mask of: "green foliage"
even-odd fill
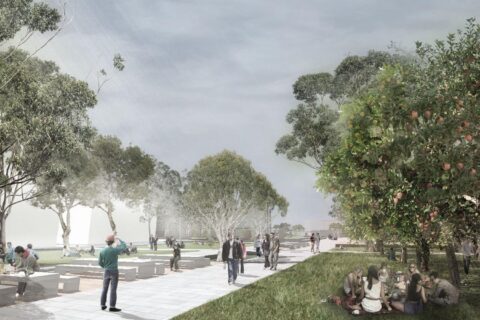
[[[332,89],[332,85],[333,77],[330,73],[318,73],[316,74],[309,74],[300,76],[298,80],[294,83],[293,88],[293,92],[296,99],[308,103],[312,103],[318,100],[319,97],[322,101],[326,95],[330,93]]]

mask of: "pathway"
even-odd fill
[[[55,319],[78,320],[82,319],[111,320],[127,319],[136,320],[152,320],[169,319],[196,307],[227,294],[253,282],[270,275],[275,272],[263,269],[263,264],[257,263],[249,263],[245,265],[245,275],[239,277],[235,285],[227,285],[227,272],[220,262],[208,267],[174,273],[155,278],[119,283],[117,306],[124,311],[117,313],[111,313],[107,311],[101,311],[99,305],[100,289],[77,293],[31,303],[22,303],[12,306],[0,308],[0,319],[25,320]],[[282,261],[287,261],[278,266],[278,270],[283,270],[312,256],[307,247],[295,250],[281,250]],[[321,251],[331,250],[334,246],[334,241],[321,240]]]

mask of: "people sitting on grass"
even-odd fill
[[[363,272],[361,268],[357,267],[354,271],[348,274],[344,280],[344,293],[354,301],[361,296],[362,288],[362,278]]]
[[[408,286],[411,281],[412,277],[415,274],[419,274],[421,278],[421,275],[416,265],[412,263],[413,264],[410,264],[406,273],[405,277],[405,281]]]
[[[458,304],[459,294],[459,290],[449,282],[444,279],[440,279],[438,273],[434,271],[429,274],[430,280],[433,285],[430,295],[428,296],[428,300],[433,303],[441,306],[445,306],[454,304]]]
[[[414,273],[411,278],[407,290],[407,296],[405,302],[403,303],[399,301],[393,301],[391,305],[394,309],[398,310],[407,314],[417,314],[423,312],[423,306],[427,301],[425,290],[422,284],[422,279],[420,273]]]
[[[364,296],[361,303],[361,306],[364,311],[368,313],[377,313],[382,310],[382,301],[390,312],[392,310],[386,297],[385,294],[384,284],[380,281],[378,276],[379,270],[374,266],[369,266],[367,276],[367,281],[363,285],[363,291],[362,295]]]

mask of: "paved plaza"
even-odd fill
[[[263,263],[245,263],[245,274],[239,276],[235,285],[227,285],[227,272],[224,268],[222,263],[214,263],[213,266],[173,273],[150,279],[119,283],[117,307],[121,308],[123,312],[115,313],[100,310],[99,302],[101,289],[94,289],[89,291],[72,294],[66,294],[59,297],[28,303],[19,303],[13,306],[0,308],[0,319],[64,319],[68,320],[91,319],[101,320],[106,319],[156,320],[171,318],[243,287],[276,272],[263,269]],[[309,248],[305,247],[296,250],[282,249],[278,272],[306,259],[311,256]],[[333,248],[335,243],[329,240],[321,240],[321,251],[327,251]]]

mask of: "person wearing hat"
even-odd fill
[[[116,294],[119,277],[118,268],[118,256],[127,248],[126,243],[121,240],[113,235],[109,235],[106,239],[107,247],[101,250],[99,257],[99,264],[104,270],[103,290],[101,296],[101,309],[104,310],[107,308],[106,303],[107,295],[110,285],[110,306],[109,311],[114,312],[118,312],[122,310],[117,308],[116,307],[116,302],[117,296]],[[117,241],[117,246],[113,248],[113,244]]]

